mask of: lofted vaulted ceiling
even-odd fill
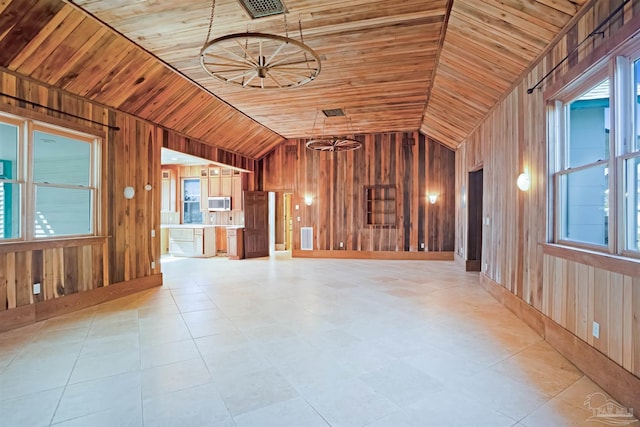
[[[299,25],[305,42],[322,57],[322,71],[316,80],[299,88],[270,90],[240,88],[214,80],[200,67],[199,53],[207,36],[211,6],[211,1],[141,0],[75,0],[74,4],[53,0],[1,0],[0,5],[0,66],[162,125],[215,146],[257,159],[288,138],[303,138],[324,133],[339,134],[418,130],[454,149],[482,119],[501,96],[588,0],[283,0],[288,10],[286,29],[290,37],[300,40]],[[285,35],[285,23],[282,15],[252,20],[236,0],[217,0],[210,39],[232,33],[249,31]],[[348,117],[325,118],[319,110],[342,108]]]

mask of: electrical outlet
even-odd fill
[[[297,219],[298,223],[299,221],[300,223],[301,217],[298,216]]]
[[[594,321],[593,323],[592,330],[592,334],[595,338],[599,339],[599,323],[598,323]]]
[[[156,265],[156,263],[152,261],[151,264],[151,269],[155,269]]]
[[[40,294],[41,292],[41,284],[39,283],[34,283],[33,286],[33,294],[36,295]]]
[[[297,203],[295,206],[295,210],[299,210],[299,206]]]
[[[484,266],[484,271],[487,272],[488,270],[488,263],[485,263]]]
[[[423,249],[425,248],[425,246],[424,242],[421,242],[420,244],[420,248]]]
[[[156,236],[156,232],[155,229],[152,229],[151,232],[151,236],[152,238]]]
[[[344,247],[344,243],[343,242],[339,242],[339,247],[342,248]]]

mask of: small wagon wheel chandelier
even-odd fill
[[[256,32],[236,33],[227,35],[210,40],[215,8],[215,0],[212,0],[211,13],[207,38],[200,52],[200,62],[205,71],[214,78],[223,82],[237,86],[262,89],[281,89],[301,86],[316,79],[321,69],[321,60],[319,55],[303,42],[301,22],[299,22],[301,42],[289,37],[285,14],[285,36]]]
[[[330,152],[337,152],[352,151],[362,147],[362,143],[355,139],[355,134],[353,137],[345,136],[322,136],[310,139],[306,144],[307,148],[312,150]],[[317,117],[317,112],[314,121],[313,130],[315,128]],[[324,126],[326,123],[326,118],[323,124],[322,134],[324,135]],[[350,128],[350,122],[347,118],[347,127]]]
[[[351,138],[345,137],[328,137],[326,138],[318,138],[309,140],[306,144],[306,147],[313,150],[320,151],[339,152],[356,150],[362,146],[361,142]]]

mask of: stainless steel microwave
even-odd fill
[[[208,197],[208,211],[231,211],[231,197]]]

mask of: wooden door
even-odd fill
[[[481,271],[482,253],[483,210],[483,169],[469,173],[468,186],[468,237],[467,252],[466,271]]]
[[[268,193],[260,191],[244,191],[244,198],[245,223],[244,234],[244,244],[245,258],[252,258],[269,256],[269,241],[268,218]]]

